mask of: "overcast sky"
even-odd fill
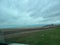
[[[60,22],[60,0],[0,0],[0,28],[3,27],[3,29],[6,25],[8,28],[9,25],[16,25],[14,26],[19,25],[21,26],[22,25],[26,26],[25,25],[41,24],[53,24],[51,23],[55,24],[59,24]],[[13,26],[11,26],[11,27],[12,27]]]

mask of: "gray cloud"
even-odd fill
[[[5,24],[6,26],[11,25],[27,25],[40,24],[49,24],[54,23],[55,24],[60,23],[60,19],[59,21],[60,17],[59,19],[60,15],[60,0],[0,0],[0,28],[2,25],[2,28]]]

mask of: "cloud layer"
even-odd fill
[[[53,24],[51,23],[56,24],[60,23],[60,0],[0,0],[0,28],[2,25],[2,28],[5,24],[5,26],[12,25],[27,25],[40,24]]]

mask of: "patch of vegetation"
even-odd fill
[[[54,28],[56,29],[46,30],[37,32],[31,33],[27,33],[23,34],[18,37],[13,37],[8,39],[9,42],[22,43],[33,45],[60,45],[60,28]]]

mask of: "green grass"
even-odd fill
[[[46,30],[37,32],[31,33],[29,33],[23,34],[18,37],[9,38],[8,40],[9,42],[22,43],[33,45],[60,45],[60,28],[54,28],[56,29]]]

